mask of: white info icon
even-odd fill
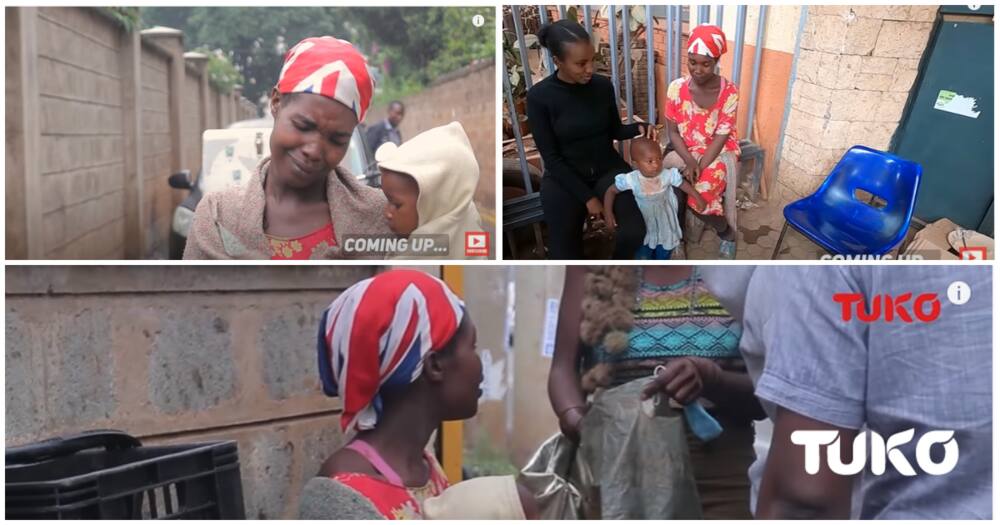
[[[948,286],[947,293],[947,297],[952,304],[958,305],[962,305],[968,302],[971,298],[971,289],[968,284],[962,281],[955,281]]]

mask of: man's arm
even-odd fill
[[[793,515],[849,517],[852,478],[836,476],[826,468],[826,448],[822,447],[819,469],[812,476],[805,471],[805,447],[791,442],[791,434],[797,430],[824,430],[840,435],[842,458],[850,461],[854,434],[867,422],[866,396],[869,375],[868,323],[841,320],[840,305],[831,298],[837,293],[852,292],[872,295],[872,286],[865,267],[849,266],[810,267],[757,267],[753,277],[781,287],[781,300],[772,304],[766,321],[754,327],[765,347],[763,372],[756,381],[755,392],[758,398],[778,408],[773,415],[774,430],[759,494],[756,511],[759,517],[789,517]]]
[[[840,428],[810,418],[789,410],[779,407],[775,419],[773,433],[757,504],[755,519],[850,519],[852,489],[855,477],[836,474],[828,468],[826,446],[820,448],[819,471],[814,474],[807,474],[805,463],[805,447],[791,442],[791,433],[797,430],[838,431],[842,463],[849,463],[853,454],[853,442],[857,430]]]

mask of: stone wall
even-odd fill
[[[202,58],[184,56],[183,36],[179,31],[128,32],[101,8],[79,7],[5,7],[6,49],[6,257],[14,259],[83,259],[165,257],[171,214],[184,193],[168,188],[168,174],[186,168],[195,173],[200,165],[200,133],[209,123],[221,125],[255,115],[256,109],[236,93],[221,93],[208,83]],[[225,121],[206,116],[211,96],[225,109]]]
[[[937,12],[938,6],[811,6],[801,44],[782,154],[778,181],[800,197],[811,193],[825,178],[848,147],[858,144],[882,150],[887,149],[898,126],[918,73],[919,62],[927,46]]]
[[[342,440],[339,424],[340,401],[321,394],[315,369],[315,330],[322,311],[344,288],[378,271],[378,267],[314,266],[165,267],[19,266],[6,269],[5,331],[6,446],[93,429],[120,429],[139,437],[144,444],[193,443],[214,440],[238,441],[247,518],[295,518],[301,488]]]

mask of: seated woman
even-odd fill
[[[318,476],[333,480],[355,491],[387,519],[420,518],[424,500],[441,494],[449,485],[440,464],[425,448],[442,421],[470,418],[477,413],[483,367],[476,351],[476,329],[461,300],[450,291],[445,283],[421,271],[393,270],[353,285],[339,296],[323,314],[318,337],[319,374],[325,394],[342,398],[341,430],[348,434],[348,444],[333,453],[321,466]]]
[[[612,82],[608,77],[595,73],[594,46],[587,31],[576,21],[565,19],[543,25],[537,34],[539,43],[551,53],[557,71],[532,86],[527,95],[527,114],[534,140],[543,161],[545,170],[540,191],[544,217],[548,230],[548,259],[583,259],[583,229],[588,216],[595,217],[604,214],[602,199],[618,174],[631,170],[614,146],[616,142],[643,136],[656,140],[656,128],[645,123],[622,124]],[[613,212],[618,224],[613,255],[615,259],[631,259],[643,243],[646,232],[642,216],[630,190],[615,199]]]
[[[184,259],[326,259],[343,257],[339,241],[344,234],[390,234],[388,226],[381,216],[386,201],[380,191],[359,183],[354,176],[338,165],[345,156],[355,127],[364,118],[374,87],[365,58],[348,42],[327,36],[305,39],[288,51],[278,82],[272,91],[270,103],[274,124],[270,139],[270,157],[261,161],[247,186],[206,195],[198,205],[184,255]]]
[[[685,179],[692,183],[707,204],[697,215],[704,223],[715,229],[720,239],[720,259],[734,259],[736,250],[736,233],[725,217],[722,201],[729,173],[736,173],[740,151],[736,130],[738,87],[717,73],[716,67],[720,58],[726,51],[726,37],[720,28],[710,25],[695,27],[691,34],[687,50],[689,75],[675,80],[668,86],[666,116],[669,139],[675,150],[664,159],[667,166],[682,169]],[[688,206],[695,209],[695,199],[687,198]]]

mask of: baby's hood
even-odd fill
[[[452,122],[446,125],[434,128],[421,133],[399,146],[392,143],[384,143],[375,154],[378,167],[410,175],[415,179],[419,187],[417,206],[419,228],[436,219],[464,214],[472,203],[473,196],[479,179],[479,167],[469,140],[460,122]]]

